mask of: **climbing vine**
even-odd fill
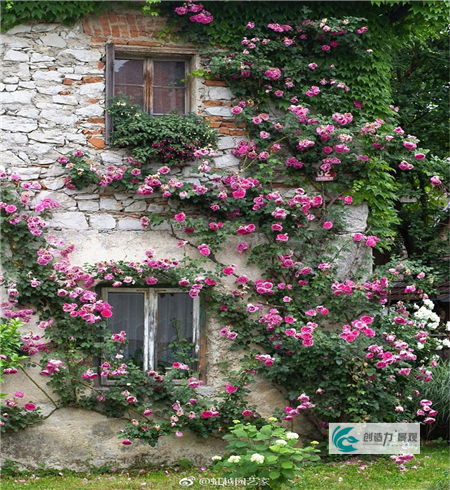
[[[387,117],[372,119],[343,77],[336,58],[355,57],[364,63],[373,54],[363,41],[368,29],[362,17],[313,20],[309,17],[291,24],[272,17],[269,23],[247,22],[240,41],[212,54],[204,77],[227,81],[236,99],[230,111],[248,132],[232,152],[239,162],[239,171],[214,171],[214,139],[206,128],[197,127],[188,141],[189,156],[174,152],[156,166],[152,150],[142,145],[142,132],[162,132],[133,108],[116,101],[111,110],[118,118],[127,116],[115,141],[135,151],[125,166],[100,166],[80,149],[59,159],[68,171],[67,188],[91,186],[122,188],[140,195],[170,198],[166,212],[159,216],[143,213],[140,221],[145,230],[166,221],[172,236],[186,252],[183,261],[158,257],[151,249],[138,262],[108,261],[82,267],[71,265],[70,255],[74,247],[45,232],[47,218],[59,204],[48,197],[36,203],[32,198],[40,184],[21,181],[19,176],[2,174],[4,202],[0,204],[7,264],[5,316],[29,321],[34,310],[39,313],[43,336],[22,336],[23,352],[43,354],[39,370],[59,397],[54,406],[80,406],[131,419],[121,443],[128,446],[137,438],[154,445],[161,435],[173,433],[181,438],[187,428],[202,436],[226,430],[234,418],[245,418],[261,428],[265,421],[245,400],[256,373],[282,386],[291,404],[278,415],[287,421],[307,412],[319,429],[336,420],[375,421],[419,420],[433,424],[437,412],[420,397],[420,384],[431,381],[436,362],[435,349],[442,346],[443,331],[427,295],[434,281],[432,269],[402,262],[372,275],[365,265],[374,247],[389,246],[398,217],[391,209],[414,189],[415,179],[426,179],[430,199],[441,200],[444,186],[440,160],[435,159],[396,123],[395,112],[386,110]],[[202,382],[188,363],[176,362],[165,372],[143,371],[131,361],[123,362],[122,349],[127,340],[125,332],[111,334],[106,323],[115,311],[93,289],[98,283],[110,286],[176,284],[192,297],[202,296],[222,325],[215,334],[244,354],[239,369],[229,370],[222,390],[212,400],[202,396],[198,389]],[[369,229],[351,234],[348,224],[351,207],[365,200],[373,210]],[[225,243],[259,268],[255,277],[219,256]],[[200,29],[213,25],[218,14],[196,7],[194,20],[184,11],[175,13]],[[403,279],[405,293],[421,305],[389,305],[392,280]],[[173,164],[189,160],[198,179],[185,179],[173,173]],[[350,253],[356,258],[342,271],[342,255]],[[100,390],[98,380],[119,380]]]

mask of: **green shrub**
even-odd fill
[[[227,449],[229,453],[223,458],[215,455],[212,460],[217,462],[215,467],[221,469],[227,477],[238,478],[254,479],[256,485],[266,488],[280,488],[282,485],[293,481],[301,463],[320,460],[314,445],[303,448],[295,447],[298,441],[298,434],[287,430],[274,424],[276,418],[269,418],[267,424],[258,429],[255,425],[248,423],[242,423],[235,421],[235,425],[230,430],[230,434],[225,435],[223,439],[228,441]]]
[[[172,165],[182,165],[194,159],[195,150],[206,147],[216,147],[217,133],[209,127],[203,118],[192,113],[186,115],[172,114],[157,116],[153,116],[141,110],[138,106],[129,104],[122,99],[118,99],[111,104],[108,110],[112,116],[114,128],[112,136],[112,144],[119,147],[127,148],[130,152],[132,157],[142,163],[148,163],[153,160],[161,164]]]

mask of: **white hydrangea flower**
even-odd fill
[[[445,329],[446,331],[450,331],[450,322],[449,320],[446,324],[446,328]]]
[[[214,455],[216,456],[212,456],[211,459],[213,461],[218,461],[222,460],[222,457],[218,455]]]
[[[422,350],[424,348],[424,344],[422,343],[417,343],[417,348],[418,350]]]
[[[450,348],[450,339],[447,338],[442,341],[442,345],[448,348]]]
[[[236,463],[240,462],[241,458],[240,456],[234,455],[232,456],[230,456],[227,461],[231,463]]]
[[[279,439],[275,441],[275,444],[278,445],[286,445],[287,443],[286,441],[282,439]]]
[[[286,438],[289,439],[298,439],[299,437],[299,435],[297,433],[293,432],[287,432],[286,434]]]
[[[254,463],[260,464],[264,463],[265,457],[262,455],[257,453],[253,453],[250,459],[251,462],[256,462]]]

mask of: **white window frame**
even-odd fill
[[[184,290],[177,288],[131,288],[123,287],[119,288],[105,287],[102,290],[102,297],[104,301],[108,302],[108,293],[113,292],[117,293],[121,292],[126,293],[144,293],[144,356],[143,367],[144,371],[149,370],[154,370],[156,365],[155,352],[155,342],[158,326],[157,322],[158,314],[158,294],[167,293],[181,293],[188,294]],[[193,299],[193,320],[192,318],[193,330],[194,357],[198,358],[200,350],[200,299],[198,296]]]

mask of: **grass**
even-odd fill
[[[449,467],[449,454],[447,446],[441,443],[423,447],[421,454],[416,456],[414,463],[418,468],[401,473],[387,456],[375,459],[352,457],[338,462],[314,464],[303,469],[291,489],[326,490],[342,489],[389,490],[393,489],[412,490],[446,490],[450,488]],[[187,470],[148,471],[142,470],[109,472],[101,474],[76,473],[68,471],[44,470],[33,473],[27,472],[3,476],[1,484],[2,490],[13,490],[25,488],[40,490],[126,490],[150,488],[155,489],[179,489],[184,487],[179,484],[179,479],[191,476],[195,477],[195,483],[188,487],[194,490],[220,488],[212,479],[218,477],[217,473],[192,468]],[[233,486],[231,488],[253,488],[249,486]]]

